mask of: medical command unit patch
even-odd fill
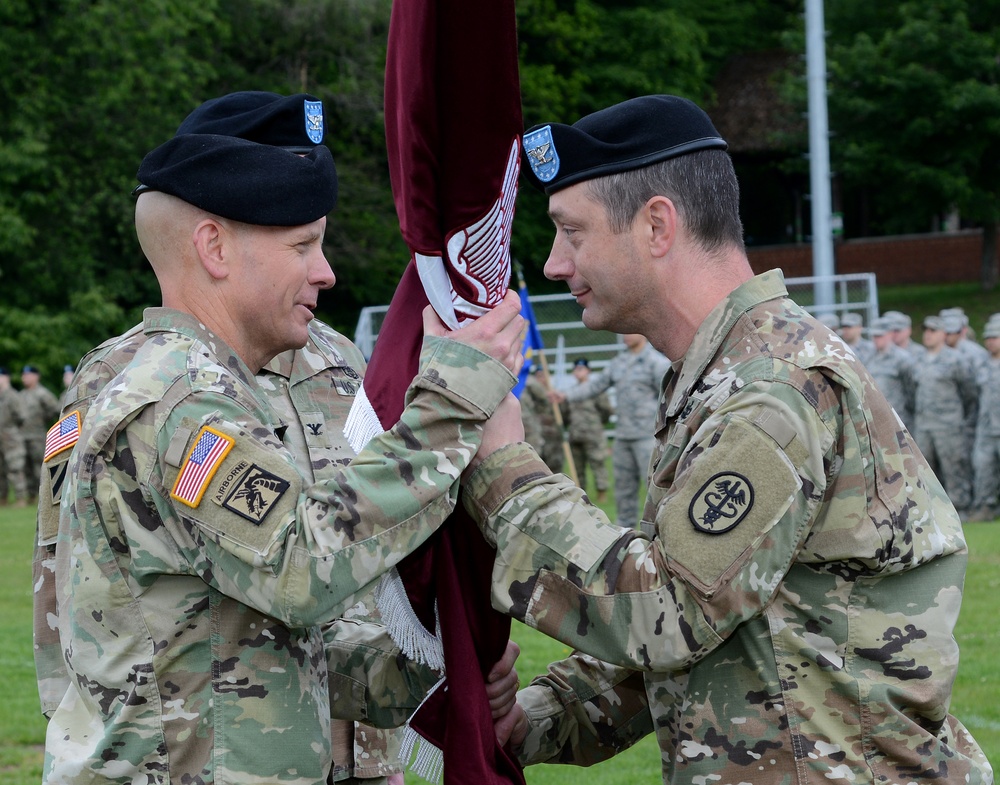
[[[175,499],[193,508],[198,506],[211,479],[234,444],[233,439],[205,425],[200,431],[176,480],[170,496]]]

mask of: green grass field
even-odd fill
[[[8,546],[0,552],[0,683],[0,781],[6,785],[37,785],[40,781],[45,722],[38,712],[31,643],[31,543],[34,531],[34,509],[0,508],[0,530],[8,536]],[[1000,647],[1000,626],[996,621],[998,592],[1000,588],[1000,523],[968,525],[967,532],[971,555],[964,602],[957,634],[963,652],[951,710],[970,728],[992,761],[1000,761],[1000,669],[993,658]],[[659,782],[659,755],[652,737],[613,760],[587,771],[588,785],[620,785]],[[523,650],[517,667],[523,681],[544,670],[548,662],[561,658],[570,652],[565,646],[517,623],[512,634]],[[529,785],[576,785],[582,772],[570,766],[535,766],[526,772]],[[407,783],[420,782],[408,774]]]

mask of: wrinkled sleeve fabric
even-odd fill
[[[155,506],[169,532],[180,563],[226,594],[292,626],[308,626],[330,620],[352,605],[365,589],[436,530],[456,505],[459,477],[478,447],[482,424],[513,385],[513,376],[500,364],[476,350],[452,340],[432,338],[425,342],[420,372],[407,393],[407,406],[397,426],[372,440],[351,463],[331,477],[305,488],[291,458],[267,426],[229,397],[212,392],[193,393],[174,406],[156,429],[157,458],[145,480]],[[230,446],[195,500],[183,480],[205,431]],[[140,512],[128,531],[145,538]],[[149,549],[163,548],[157,533],[149,533]],[[153,574],[163,566],[158,560],[146,560]],[[103,486],[117,496],[122,482]],[[137,510],[108,497],[103,503]]]
[[[517,698],[528,719],[528,733],[517,751],[519,761],[524,766],[540,763],[554,763],[587,766],[606,760],[631,746],[654,730],[641,673],[602,662],[582,653],[576,652],[568,658],[550,665],[547,673],[534,679],[530,685],[519,692]]]
[[[497,551],[493,576],[493,606],[569,645],[611,663],[641,670],[672,671],[689,667],[721,644],[743,622],[759,614],[771,599],[806,536],[812,518],[828,484],[833,436],[798,389],[777,381],[757,381],[718,407],[676,453],[668,442],[659,444],[648,495],[655,510],[655,538],[615,526],[564,477],[550,474],[531,449],[524,444],[512,445],[488,457],[477,469],[466,486],[464,503]]]
[[[324,627],[324,637],[330,683],[330,704],[332,718],[363,722],[378,728],[396,728],[404,725],[426,695],[442,676],[434,669],[406,658],[383,625],[357,620],[339,619]]]

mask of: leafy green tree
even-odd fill
[[[133,203],[130,193],[142,155],[169,135],[179,119],[197,103],[194,97],[214,74],[210,61],[217,42],[228,33],[216,19],[214,0],[150,0],[134,5],[106,0],[16,0],[2,5],[0,31],[1,83],[5,97],[0,115],[0,248],[2,256],[2,362],[40,364],[51,381],[66,363],[73,364],[93,345],[127,327],[126,309],[159,302],[155,280],[140,252],[132,226]]]
[[[887,200],[875,216],[889,232],[917,225],[928,226],[935,217],[956,208],[964,218],[983,226],[982,287],[991,288],[997,284],[996,239],[1000,208],[1000,158],[994,153],[1000,144],[1000,35],[1000,3],[993,1],[937,0],[888,4],[850,3],[851,9],[839,9],[839,17],[848,35],[836,34],[827,54],[831,77],[830,107],[831,127],[836,133],[831,151],[834,163],[848,184],[880,190]],[[845,16],[845,10],[855,10],[856,17]],[[890,191],[879,188],[884,183],[893,184]]]
[[[801,12],[799,0],[750,0],[736,4],[728,0],[519,0],[516,7],[519,31],[522,102],[526,127],[548,120],[571,123],[583,115],[621,101],[644,94],[672,93],[706,104],[713,96],[712,80],[726,59],[736,51],[777,48],[789,18]],[[532,292],[552,289],[540,273],[551,243],[552,231],[546,216],[546,198],[526,187],[519,196],[513,243],[514,254],[522,263]]]
[[[335,290],[322,293],[318,310],[322,319],[349,333],[353,329],[359,309],[367,304],[388,302],[410,256],[400,234],[392,198],[384,136],[383,93],[386,48],[391,0],[222,0],[222,11],[232,27],[240,32],[224,53],[230,67],[212,87],[215,95],[238,89],[272,90],[281,93],[308,92],[323,100],[327,126],[326,143],[334,153],[339,179],[339,204],[329,219],[324,248],[338,278]]]

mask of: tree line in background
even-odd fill
[[[132,225],[134,176],[143,154],[168,138],[185,115],[205,99],[242,89],[313,93],[324,101],[328,143],[337,162],[341,199],[328,227],[326,245],[339,285],[319,303],[322,318],[350,334],[361,306],[388,302],[409,255],[397,228],[386,163],[383,127],[383,73],[391,0],[148,0],[136,4],[105,0],[8,0],[0,6],[0,356],[0,365],[35,363],[52,384],[63,364],[74,363],[91,347],[139,320],[143,306],[159,303],[156,282],[138,247]],[[838,0],[827,9],[832,159],[844,187],[892,193],[867,206],[873,226],[887,233],[928,226],[933,217],[953,210],[987,228],[983,238],[995,240],[998,206],[1000,119],[998,0],[925,0],[921,2]],[[719,69],[736,53],[803,49],[802,0],[517,0],[524,124],[556,119],[566,121],[634,95],[678,93],[710,106]],[[513,247],[534,292],[547,290],[540,272],[552,237],[543,196],[524,188],[519,203]],[[796,116],[805,108],[804,62],[784,75],[787,111]],[[805,134],[782,142],[802,167]]]

